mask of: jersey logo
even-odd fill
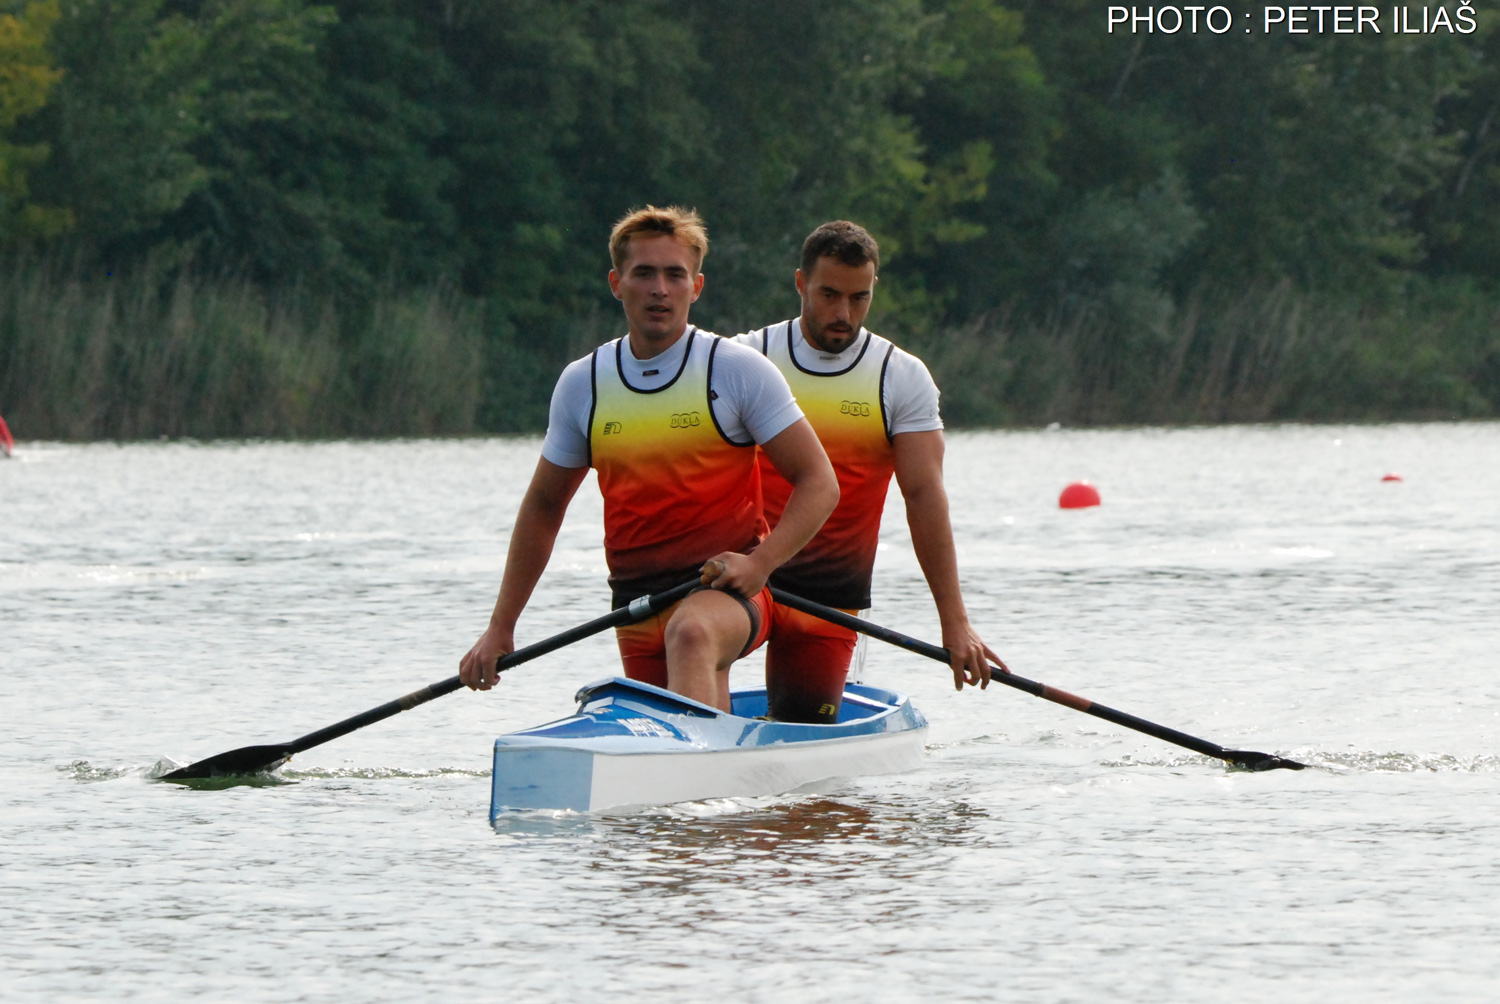
[[[670,416],[670,428],[687,428],[696,427],[701,425],[701,414],[696,411],[684,413],[675,413]]]
[[[871,405],[867,402],[862,402],[843,400],[840,404],[840,413],[856,417],[869,417],[872,413]]]
[[[623,431],[621,422],[609,421],[604,423],[602,431],[603,435],[619,434]]]

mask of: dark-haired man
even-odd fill
[[[514,649],[513,629],[549,558],[566,509],[589,467],[596,469],[604,501],[605,551],[616,608],[700,575],[708,586],[652,618],[616,631],[626,674],[728,711],[728,666],[763,642],[770,627],[767,576],[811,538],[837,501],[837,483],[828,459],[779,372],[756,351],[688,324],[689,309],[704,287],[701,265],[709,243],[701,221],[690,209],[647,207],[622,217],[610,236],[610,289],[623,305],[629,332],[566,367],[554,390],[542,454],[513,527],[500,591],[489,625],[460,663],[460,677],[470,688],[489,689],[498,679],[497,660]],[[791,485],[776,528],[768,530],[761,506],[760,471],[774,469],[781,484]]]
[[[771,583],[792,593],[851,613],[868,607],[880,521],[890,478],[894,475],[905,500],[913,547],[938,609],[944,645],[950,650],[955,686],[988,684],[992,672],[987,659],[1006,669],[971,626],[961,594],[942,466],[944,447],[937,389],[922,361],[863,328],[877,282],[879,248],[869,232],[849,221],[833,221],[818,228],[806,239],[794,281],[802,302],[800,316],[738,337],[766,355],[782,372],[832,461],[840,486],[840,502],[814,538],[771,576]],[[835,720],[856,640],[854,632],[777,604],[766,656],[771,718],[820,723]],[[762,471],[767,519],[775,526],[788,496],[788,484],[766,465]]]

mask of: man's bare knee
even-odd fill
[[[748,617],[735,599],[726,595],[703,593],[689,598],[668,623],[664,637],[669,663],[688,660],[725,668],[737,655],[749,628]]]
[[[664,641],[669,651],[698,651],[715,648],[715,633],[705,619],[690,613],[680,613],[668,623],[664,636]]]

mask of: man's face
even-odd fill
[[[619,270],[610,270],[609,281],[612,292],[622,303],[632,333],[645,339],[648,344],[670,343],[685,330],[690,306],[700,295],[704,281],[695,252],[671,235],[633,236],[628,243],[626,259]]]
[[[800,268],[796,273],[796,285],[802,300],[802,327],[806,340],[822,352],[837,353],[848,347],[856,337],[870,308],[874,286],[877,280],[875,262],[857,266],[846,265],[831,257],[822,257],[815,261],[810,274],[804,274]]]

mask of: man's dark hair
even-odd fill
[[[878,272],[879,252],[877,242],[863,227],[846,220],[836,220],[821,225],[807,237],[802,248],[800,268],[804,277],[810,275],[817,260],[824,257],[830,257],[847,266],[856,267],[873,262]]]

